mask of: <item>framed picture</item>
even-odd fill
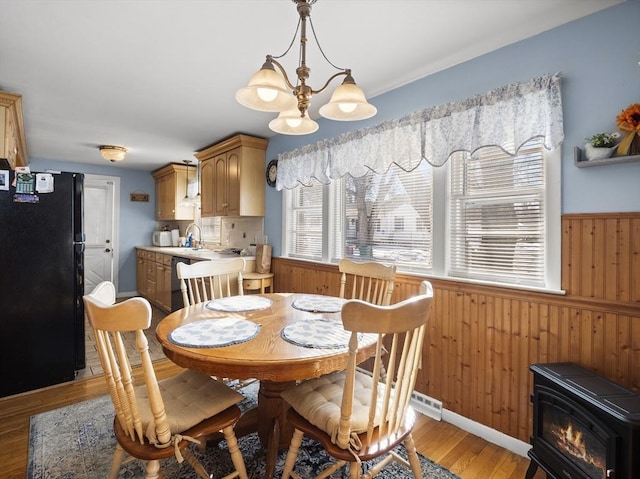
[[[9,170],[0,170],[0,190],[9,190]]]

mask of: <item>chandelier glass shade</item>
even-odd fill
[[[290,109],[295,108],[297,103],[295,98],[286,84],[283,77],[275,71],[273,65],[269,62],[265,62],[262,68],[252,76],[247,87],[240,89],[236,94],[236,99],[241,105],[258,111],[277,112]]]
[[[127,151],[125,147],[110,145],[100,145],[99,148],[102,158],[109,161],[114,162],[123,161],[126,155]]]
[[[351,121],[369,118],[377,113],[376,107],[368,103],[363,91],[355,82],[351,74],[351,70],[337,67],[327,59],[318,42],[310,15],[311,7],[317,0],[291,0],[295,3],[300,18],[294,37],[300,32],[300,42],[299,65],[296,69],[296,85],[292,83],[283,66],[275,59],[284,57],[290,50],[294,43],[281,55],[276,57],[268,55],[261,69],[252,76],[247,86],[238,90],[234,98],[242,105],[258,111],[279,112],[280,116],[269,123],[269,128],[278,133],[296,135],[314,133],[318,128],[317,123],[310,118],[308,112],[312,96],[325,90],[334,79],[340,76],[345,76],[343,83],[337,87],[332,96],[330,102],[320,108],[320,115],[329,119],[341,121]],[[330,77],[320,89],[314,89],[307,84],[310,70],[306,63],[307,21],[310,23],[314,38],[324,59],[334,68],[339,71]]]
[[[291,109],[279,113],[277,118],[269,122],[269,128],[277,133],[293,135],[301,135],[313,133],[319,129],[318,123],[311,119],[307,111],[306,110],[302,117],[296,105]]]
[[[375,115],[377,110],[374,106],[367,102],[364,92],[354,83],[349,83],[348,80],[353,78],[349,75],[340,86],[336,88],[332,95],[330,102],[320,107],[319,114],[326,118],[339,121],[350,121],[354,119],[364,119],[369,118]]]

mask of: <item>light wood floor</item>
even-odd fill
[[[465,432],[450,424],[422,416],[414,432],[417,449],[424,455],[448,468],[464,479],[474,479],[523,478],[529,463],[528,460]],[[26,474],[28,451],[29,420],[32,415],[96,397],[107,393],[104,379],[99,375],[27,393],[0,399],[0,476],[4,479],[24,479]],[[167,359],[154,363],[159,380],[174,375],[181,370]],[[134,370],[137,382],[141,381],[139,367]],[[539,470],[535,478],[543,479],[544,475]]]

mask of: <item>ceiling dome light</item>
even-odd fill
[[[114,162],[122,161],[125,157],[128,150],[124,147],[111,145],[100,145],[99,148],[102,158],[109,161]]]

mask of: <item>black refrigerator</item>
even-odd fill
[[[49,173],[24,172],[18,173],[6,169],[0,172],[0,397],[11,395],[56,384],[74,379],[76,371],[85,367],[84,310],[82,299],[84,290],[83,174],[60,172]]]

